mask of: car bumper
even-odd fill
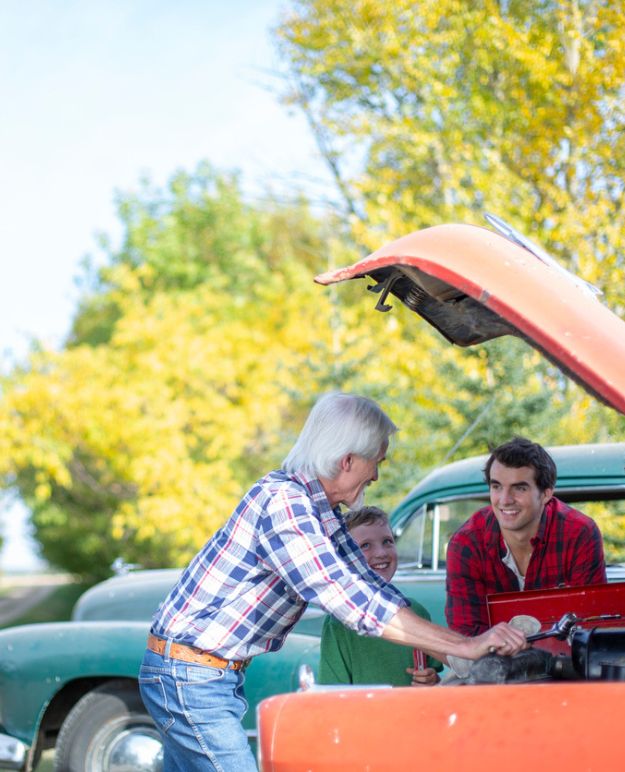
[[[0,769],[19,770],[23,769],[25,764],[28,748],[24,743],[17,739],[5,734],[0,734]]]

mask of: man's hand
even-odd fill
[[[474,660],[490,653],[496,653],[500,655],[513,655],[528,647],[524,634],[506,623],[499,623],[480,635],[473,638],[467,638],[462,647],[466,650],[461,656]]]
[[[381,636],[388,640],[422,650],[424,653],[446,662],[447,655],[473,660],[490,653],[512,655],[528,646],[523,632],[516,630],[506,623],[501,623],[474,638],[467,638],[456,632],[430,622],[420,617],[407,607],[402,607],[384,628]]]
[[[440,679],[437,672],[432,668],[426,668],[422,670],[408,667],[405,671],[412,675],[411,686],[428,686],[437,684]]]

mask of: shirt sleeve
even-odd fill
[[[349,652],[341,646],[341,642],[345,638],[340,634],[342,629],[339,623],[335,621],[333,617],[327,616],[323,625],[320,646],[319,683],[324,684],[352,684],[352,670],[349,660]]]
[[[449,541],[446,558],[446,587],[447,593],[445,611],[447,622],[450,628],[466,636],[476,636],[488,629],[488,612],[486,600],[487,593],[476,552],[470,540],[464,534],[456,533]]]
[[[372,581],[361,578],[338,553],[334,545],[324,532],[314,510],[314,504],[307,495],[291,486],[284,485],[276,492],[266,504],[264,515],[259,518],[258,557],[306,602],[314,602],[349,628],[366,635],[379,636],[401,607],[407,605],[405,599],[390,585],[378,586]]]
[[[370,568],[362,551],[349,532],[345,532],[346,548],[349,553],[349,560],[348,564],[352,570],[355,570],[364,580],[378,588],[388,590],[392,590],[398,598],[403,598],[406,606],[411,606],[412,600],[404,595],[397,587],[390,582],[388,582],[379,574]]]

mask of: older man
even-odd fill
[[[271,472],[252,486],[222,529],[215,534],[191,562],[154,617],[140,676],[141,695],[164,739],[164,772],[203,770],[247,772],[256,768],[241,721],[247,706],[243,694],[244,668],[251,657],[278,649],[309,603],[314,601],[348,627],[365,635],[380,636],[439,656],[450,654],[473,659],[493,650],[510,655],[525,646],[524,636],[506,625],[500,625],[472,640],[423,620],[410,610],[405,598],[368,567],[363,555],[347,532],[338,508],[341,503],[351,508],[361,505],[366,487],[378,478],[378,465],[384,460],[390,437],[397,429],[375,402],[359,396],[335,393],[322,397],[313,408],[296,443],[278,471]]]

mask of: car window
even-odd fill
[[[432,568],[432,550],[433,510],[428,511],[426,506],[422,506],[396,531],[395,535],[398,554],[399,569]]]
[[[475,512],[487,503],[486,499],[464,498],[462,499],[423,505],[395,532],[400,570],[429,569],[444,569],[447,544],[453,532]]]
[[[424,505],[412,514],[395,533],[398,551],[399,570],[430,569],[444,569],[446,560],[446,548],[451,535],[476,511],[488,503],[487,498],[465,498]],[[625,563],[625,500],[570,501],[571,506],[585,513],[596,521],[603,535],[606,563],[611,564]]]
[[[445,566],[446,562],[446,553],[449,540],[454,532],[475,512],[488,504],[488,500],[484,499],[468,498],[456,500],[437,504],[436,507],[440,524],[440,533],[438,555],[438,567],[441,568]]]
[[[625,500],[610,500],[594,501],[580,501],[570,502],[571,506],[594,519],[602,532],[606,562],[610,564],[625,563]]]

